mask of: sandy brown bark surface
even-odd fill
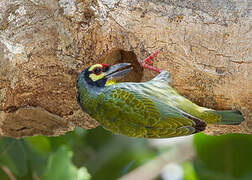
[[[205,132],[211,134],[220,134],[234,132],[252,134],[252,2],[248,0],[226,0],[222,1],[214,0],[175,0],[144,0],[140,1],[132,0],[36,0],[0,0],[0,136],[20,137],[40,134],[49,135],[58,135],[74,129],[77,125],[84,128],[94,128],[99,124],[80,110],[76,102],[75,95],[76,95],[75,82],[79,72],[89,65],[99,62],[111,63],[126,62],[132,62],[135,68],[127,80],[139,82],[150,79],[157,74],[142,69],[137,61],[145,58],[157,49],[163,47],[162,51],[155,59],[154,66],[167,70],[171,73],[172,79],[171,85],[180,93],[199,105],[215,109],[239,109],[243,114],[246,120],[239,126],[210,126]]]

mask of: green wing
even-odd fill
[[[184,113],[177,109],[167,104],[161,102],[152,98],[143,95],[133,90],[125,88],[116,87],[105,93],[102,101],[98,105],[99,114],[97,113],[96,119],[106,128],[112,132],[122,134],[133,137],[158,138],[163,138],[180,136],[193,134],[193,133],[197,132],[196,125],[197,127],[197,122],[189,115]]]
[[[202,107],[201,107],[182,96],[174,89],[168,84],[170,81],[170,76],[168,72],[166,71],[161,71],[161,73],[155,77],[155,78],[148,82],[143,83],[145,87],[144,87],[146,96],[147,95],[151,95],[151,97],[155,97],[157,99],[178,109],[191,115],[192,116],[196,117],[205,122],[210,124],[211,123],[215,124],[221,121],[221,117],[217,112],[216,114],[213,110]]]

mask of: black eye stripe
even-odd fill
[[[93,70],[93,74],[94,73],[98,75],[102,72],[102,68],[96,68]]]

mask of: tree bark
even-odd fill
[[[49,135],[57,135],[62,134],[78,126],[85,128],[94,128],[99,124],[80,110],[76,102],[75,95],[76,95],[75,82],[79,72],[90,65],[99,62],[111,63],[130,62],[134,64],[135,69],[126,80],[131,81],[146,81],[157,74],[142,69],[137,61],[146,57],[157,49],[163,47],[162,53],[155,58],[154,65],[159,68],[168,70],[172,77],[172,85],[178,92],[199,105],[215,109],[239,109],[243,114],[246,120],[239,126],[209,126],[205,132],[213,135],[218,134],[237,132],[251,134],[252,130],[252,6],[251,0],[226,0],[222,1],[208,0],[199,1],[195,0],[158,0],[145,0],[139,1],[133,0],[58,0],[0,0],[0,136],[20,137],[40,134]]]

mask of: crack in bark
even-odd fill
[[[13,113],[19,109],[18,107],[14,106],[9,106],[2,111],[9,113]]]
[[[238,61],[230,60],[231,62],[239,64],[252,64],[252,61]]]
[[[21,128],[14,130],[18,132],[20,131],[23,131],[28,129],[32,129],[27,127],[23,127]]]

